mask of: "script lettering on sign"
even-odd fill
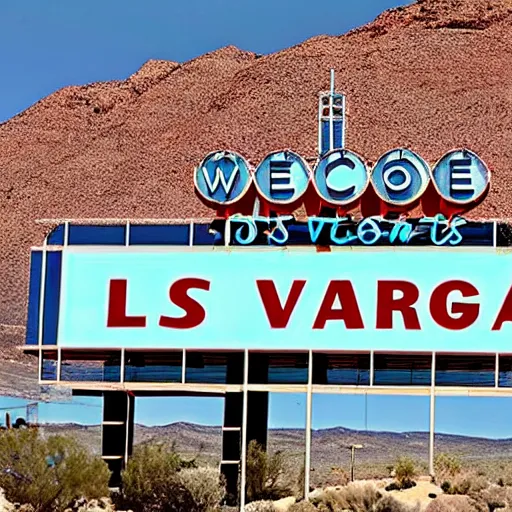
[[[298,221],[291,215],[271,217],[257,216],[247,216],[236,214],[227,219],[232,224],[230,245],[328,245],[341,246],[362,245],[367,246],[380,245],[433,245],[438,246],[477,245],[492,245],[492,225],[472,222],[459,217],[449,220],[440,214],[433,217],[426,217],[418,219],[403,219],[391,220],[378,216],[366,218],[356,222],[348,217],[310,217],[304,222]]]

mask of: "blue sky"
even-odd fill
[[[89,0],[85,2],[72,2],[65,0],[1,0],[0,5],[0,66],[2,79],[0,83],[0,122],[22,111],[41,98],[64,86],[125,78],[134,72],[148,59],[163,59],[182,62],[227,45],[234,45],[246,50],[266,54],[294,45],[310,37],[322,34],[338,35],[374,19],[379,13],[388,8],[409,3],[402,0],[360,0],[356,2],[325,0],[320,4],[309,0],[259,0],[255,2],[235,0],[190,0],[183,2],[164,0]]]
[[[349,395],[314,395],[313,406],[313,429],[341,426],[354,429],[400,432],[409,431],[427,431],[429,423],[429,397],[391,396],[371,396]],[[495,438],[512,438],[512,412],[507,398],[458,397],[438,397],[436,407],[436,432]],[[219,398],[138,398],[134,409],[136,422],[148,425],[160,425],[178,421],[185,421],[207,425],[221,425],[223,416],[223,400]],[[102,415],[101,398],[76,397],[71,404],[40,404],[38,419],[42,422],[75,422],[87,424],[100,424]],[[270,428],[282,427],[305,428],[305,395],[291,394],[270,394],[269,423]],[[0,408],[11,408],[27,404],[24,400],[0,397]],[[24,409],[11,409],[13,418],[26,415]],[[3,423],[4,413],[0,410],[0,424]]]

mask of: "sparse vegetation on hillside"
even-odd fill
[[[62,436],[52,436],[44,440],[37,430],[28,429],[0,431],[0,488],[4,489],[6,498],[10,501],[30,505],[34,512],[59,512],[64,510],[77,498],[98,499],[109,495],[108,484],[110,473],[105,463],[98,457],[92,455],[77,443],[74,439]]]

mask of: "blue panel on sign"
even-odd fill
[[[59,304],[61,281],[62,251],[49,251],[46,256],[46,268],[44,298],[43,327],[43,345],[57,345],[57,336],[59,313]]]
[[[334,148],[332,149],[338,149],[343,148],[343,121],[340,119],[334,121],[334,125],[333,129],[334,133]]]
[[[177,224],[175,225],[130,225],[130,245],[189,245],[190,224]]]
[[[47,237],[47,244],[50,245],[64,245],[64,237],[65,225],[61,224],[51,231],[51,232]]]
[[[125,245],[126,241],[126,225],[104,226],[70,225],[69,228],[69,236],[68,245]]]
[[[322,121],[321,138],[321,153],[322,155],[326,153],[330,150],[330,125],[329,121]]]
[[[32,251],[30,263],[30,274],[28,304],[27,326],[26,335],[26,345],[37,345],[38,343],[39,320],[40,310],[40,297],[42,277],[42,251]]]
[[[201,224],[194,224],[194,228],[193,245],[206,245],[210,246],[217,245],[224,245],[224,229],[225,225],[223,221],[222,223],[217,229],[209,223]]]

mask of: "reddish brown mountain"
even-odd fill
[[[239,151],[255,163],[272,149],[291,148],[306,156],[316,153],[317,92],[327,88],[329,67],[336,69],[337,87],[347,93],[349,113],[347,146],[371,160],[397,145],[410,146],[432,163],[451,147],[467,146],[480,154],[494,171],[491,194],[474,215],[505,218],[512,215],[508,186],[512,184],[512,0],[422,0],[410,6],[386,12],[370,24],[341,37],[317,37],[295,47],[264,57],[229,47],[183,64],[151,60],[126,81],[68,87],[47,97],[23,113],[0,126],[0,234],[0,324],[22,325],[25,321],[29,248],[42,242],[46,230],[34,222],[42,218],[123,218],[204,216],[209,213],[193,194],[192,169],[210,149],[229,148]]]

